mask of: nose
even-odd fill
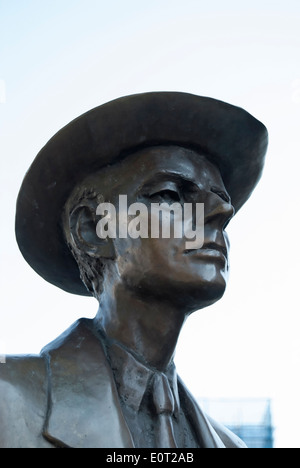
[[[205,215],[204,219],[206,224],[216,224],[217,227],[224,229],[229,222],[231,220],[235,213],[234,207],[229,203],[221,200],[217,202],[212,202],[205,204]]]
[[[215,243],[224,248],[228,253],[229,247],[229,240],[227,235],[224,231],[227,225],[234,215],[235,213],[234,207],[231,204],[221,200],[216,203],[210,204],[205,207],[204,226],[204,235],[206,244]]]

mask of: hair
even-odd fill
[[[78,266],[81,279],[86,288],[95,298],[99,300],[103,289],[104,271],[109,260],[90,255],[78,246],[72,234],[71,218],[73,213],[81,206],[85,206],[87,203],[94,206],[96,212],[96,207],[103,199],[103,197],[99,195],[94,187],[81,184],[75,188],[68,199],[63,212],[63,229],[67,245],[71,252]]]

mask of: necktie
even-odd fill
[[[156,438],[157,448],[175,448],[177,447],[174,436],[173,427],[172,416],[174,412],[175,403],[173,394],[170,387],[167,377],[163,374],[155,372],[153,384],[153,400],[157,415],[157,425]]]

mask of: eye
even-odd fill
[[[149,195],[149,199],[153,202],[162,203],[164,202],[169,204],[177,202],[180,202],[180,196],[178,192],[173,190],[168,189],[164,189]]]
[[[148,200],[153,203],[166,203],[170,204],[182,201],[181,200],[181,193],[180,188],[177,183],[169,180],[167,181],[163,181],[152,183],[147,186],[143,188],[142,196]]]

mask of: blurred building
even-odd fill
[[[252,399],[197,399],[204,412],[214,419],[227,427],[244,441],[249,448],[273,448],[274,444],[272,420],[271,403],[269,399]]]

